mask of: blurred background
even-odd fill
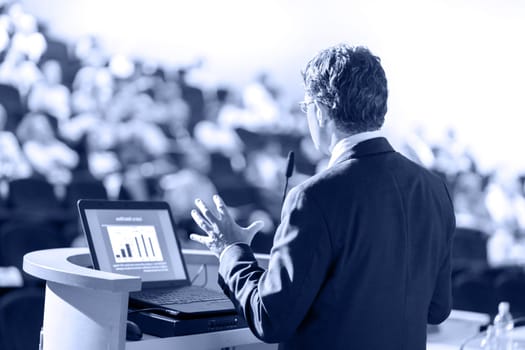
[[[384,130],[398,151],[443,177],[448,184],[455,206],[458,227],[454,247],[454,308],[496,314],[498,301],[510,300],[512,313],[525,316],[525,167],[523,127],[525,87],[525,2],[518,0],[431,0],[283,1],[200,0],[194,1],[0,0],[0,345],[12,331],[4,320],[11,318],[20,299],[14,292],[29,293],[39,309],[42,283],[21,272],[22,255],[31,250],[86,245],[74,210],[77,198],[165,200],[171,204],[183,247],[201,248],[187,239],[190,232],[198,232],[189,215],[196,196],[209,201],[214,193],[220,193],[242,225],[261,218],[266,226],[253,242],[254,250],[268,254],[279,217],[285,178],[286,156],[293,149],[297,166],[289,183],[296,184],[326,167],[327,159],[315,150],[309,136],[306,121],[297,103],[304,98],[300,71],[317,51],[340,42],[366,46],[381,58],[389,83],[389,109]]]

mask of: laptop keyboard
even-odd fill
[[[186,287],[181,287],[176,289],[160,290],[155,290],[135,292],[132,294],[134,298],[145,300],[152,303],[163,305],[176,303],[183,304],[197,302],[220,300],[229,300],[225,295],[219,292],[200,287],[188,286]]]

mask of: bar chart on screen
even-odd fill
[[[107,225],[107,229],[116,263],[125,263],[163,261],[163,256],[160,247],[155,227],[150,225],[135,226],[121,225]]]

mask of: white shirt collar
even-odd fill
[[[383,136],[383,133],[380,129],[375,131],[363,132],[349,136],[338,141],[332,150],[331,156],[328,164],[328,168],[332,167],[347,155],[355,145],[366,140]]]

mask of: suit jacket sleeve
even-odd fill
[[[427,322],[430,324],[438,324],[444,321],[450,313],[452,306],[451,283],[451,270],[450,251],[444,260],[440,269],[436,285],[429,308]]]
[[[450,213],[447,218],[448,222],[447,229],[448,229],[444,257],[440,264],[440,267],[428,313],[427,322],[431,324],[438,324],[442,322],[447,318],[451,311],[452,307],[451,276],[451,260],[452,240],[455,229],[455,218],[451,198],[445,186],[446,193],[447,191],[449,210],[446,212]]]
[[[307,196],[303,191],[293,189],[288,195],[283,208],[281,222],[276,232],[267,271],[259,267],[249,246],[241,244],[230,247],[221,258],[219,269],[219,284],[244,316],[254,334],[265,342],[280,342],[286,340],[297,328],[304,318],[323,283],[331,262],[332,247],[326,222],[315,199]]]

